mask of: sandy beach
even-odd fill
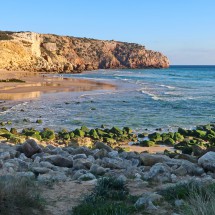
[[[73,79],[69,78],[57,77],[52,76],[48,73],[38,73],[23,71],[10,71],[0,70],[0,80],[17,79],[24,81],[24,83],[16,82],[0,82],[0,100],[16,100],[31,99],[40,97],[44,93],[68,92],[88,91],[95,90],[112,90],[116,89],[116,86],[111,84],[99,82],[88,80]]]

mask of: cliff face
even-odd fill
[[[168,58],[163,55],[159,52],[148,50],[143,46],[137,44],[114,41],[94,40],[96,39],[79,38],[64,36],[60,36],[49,34],[40,34],[32,32],[21,32],[17,33],[9,32],[0,32],[0,69],[15,70],[45,71],[62,72],[80,72],[86,70],[117,68],[165,68],[169,66]]]

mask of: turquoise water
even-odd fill
[[[102,91],[80,92],[76,93],[72,92],[67,92],[52,94],[45,94],[39,99],[25,102],[15,106],[6,112],[0,114],[0,120],[11,120],[14,122],[13,126],[22,127],[51,127],[57,130],[63,128],[72,129],[84,125],[91,127],[98,127],[103,124],[109,127],[116,125],[120,127],[129,126],[138,131],[142,131],[145,129],[153,130],[158,128],[174,130],[179,127],[190,128],[200,124],[204,124],[215,121],[215,66],[172,66],[168,69],[120,70],[102,70],[79,74],[65,74],[62,76],[84,79],[91,79],[103,82],[109,82],[117,85],[117,89],[113,91]],[[43,120],[43,124],[27,123],[23,124],[22,119],[27,118],[32,122],[41,117]],[[20,111],[23,108],[25,112]]]

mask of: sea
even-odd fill
[[[85,125],[90,128],[96,128],[102,125],[109,127],[115,126],[122,127],[126,126],[131,127],[134,131],[139,132],[160,130],[165,131],[174,131],[181,127],[191,129],[198,125],[211,123],[215,123],[215,66],[170,66],[169,68],[163,69],[133,69],[101,70],[86,72],[78,74],[61,74],[61,76],[68,78],[85,79],[96,80],[94,81],[116,84],[116,90],[101,90],[78,92],[69,92],[51,93],[43,94],[40,98],[19,102],[6,111],[0,113],[0,121],[12,121],[12,125],[8,125],[8,127],[15,127],[20,129],[28,127],[33,127],[39,129],[46,127],[52,128],[57,131],[63,129],[71,130],[79,127]],[[38,119],[42,119],[43,123],[39,124],[34,122]],[[22,121],[27,118],[26,122]]]

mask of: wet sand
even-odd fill
[[[68,92],[90,91],[93,90],[112,90],[116,89],[116,86],[111,84],[99,82],[88,80],[83,80],[70,78],[56,77],[50,75],[50,73],[38,73],[30,72],[22,71],[24,72],[10,71],[0,70],[0,80],[5,80],[13,78],[18,79],[25,81],[25,83],[13,82],[0,82],[0,100],[19,100],[32,99],[40,97],[44,93]]]
[[[129,146],[131,145],[126,145],[125,148],[129,148],[131,150],[129,151],[134,151],[140,153],[146,151],[149,153],[159,153],[164,154],[162,153],[166,150],[174,152],[175,148],[174,150],[174,147],[167,146],[163,145],[159,145],[155,146],[145,147],[133,145]]]

